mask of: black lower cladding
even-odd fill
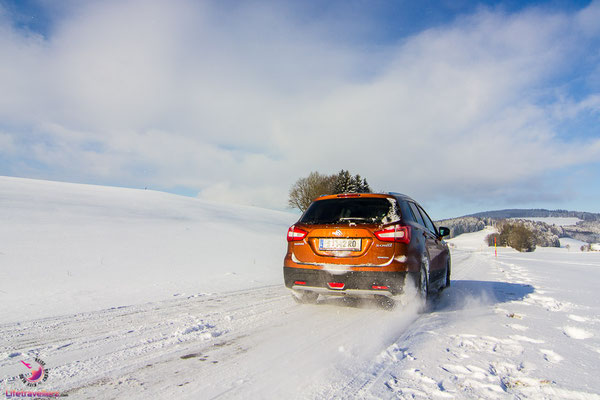
[[[406,277],[413,274],[405,271],[399,272],[355,271],[350,271],[339,274],[335,274],[322,270],[294,268],[284,267],[284,278],[286,287],[291,288],[298,281],[306,282],[305,286],[310,287],[314,287],[329,288],[328,283],[333,282],[344,283],[344,289],[350,289],[373,290],[372,286],[387,286],[389,291],[394,295],[402,293]],[[300,287],[305,285],[296,285]]]

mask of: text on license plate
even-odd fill
[[[360,251],[361,249],[362,240],[350,238],[351,239],[331,238],[323,238],[319,240],[319,250],[341,250]]]

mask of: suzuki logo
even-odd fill
[[[332,235],[338,236],[338,237],[343,235],[343,234],[339,229],[331,233],[334,234]]]

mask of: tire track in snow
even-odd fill
[[[186,343],[203,343],[221,335],[228,328],[230,315],[238,315],[241,322],[254,318],[260,319],[261,314],[272,312],[272,304],[287,300],[287,293],[278,286],[231,293],[217,296],[202,296],[112,309],[14,324],[5,324],[0,327],[0,333],[3,339],[0,343],[1,354],[13,355],[13,357],[0,357],[0,371],[15,364],[13,358],[22,355],[38,355],[48,361],[53,370],[52,376],[56,382],[61,378],[65,383],[58,384],[64,390],[92,383],[108,373],[126,372],[162,358],[176,355]],[[236,301],[239,296],[246,298],[246,302]]]
[[[251,392],[259,396],[271,393],[290,393],[292,387],[299,387],[294,393],[310,392],[305,381],[317,380],[325,384],[338,373],[336,367],[363,359],[365,336],[376,342],[369,351],[378,351],[379,342],[394,321],[389,312],[370,305],[365,308],[347,307],[342,299],[325,300],[314,306],[300,306],[293,303],[287,290],[282,285],[225,294],[192,296],[185,298],[58,317],[0,326],[1,346],[0,368],[14,366],[15,356],[36,354],[42,357],[52,369],[48,386],[78,398],[112,398],[116,397],[147,398],[156,391],[178,393],[185,387],[186,393],[203,397],[244,395]],[[189,376],[203,376],[200,383]]]
[[[352,375],[352,379],[339,387],[332,390],[321,393],[323,398],[343,399],[348,398],[378,398],[370,393],[371,388],[380,385],[384,385],[386,380],[393,376],[389,373],[391,368],[404,360],[413,358],[410,349],[401,345],[412,337],[430,329],[439,329],[439,322],[436,317],[436,310],[439,298],[434,295],[430,300],[431,304],[431,309],[430,313],[418,316],[416,312],[416,304],[410,304],[406,314],[405,326],[397,331],[394,336],[389,336],[387,344],[368,362],[361,366],[362,370]],[[452,271],[451,276],[453,280],[459,280],[470,278],[473,270],[477,268],[481,260],[473,251],[451,249],[452,265]],[[452,286],[442,293],[454,290]]]

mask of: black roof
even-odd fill
[[[416,201],[409,196],[401,193],[393,192],[389,192],[387,193],[396,197],[401,198],[404,200],[406,200],[416,202]]]

